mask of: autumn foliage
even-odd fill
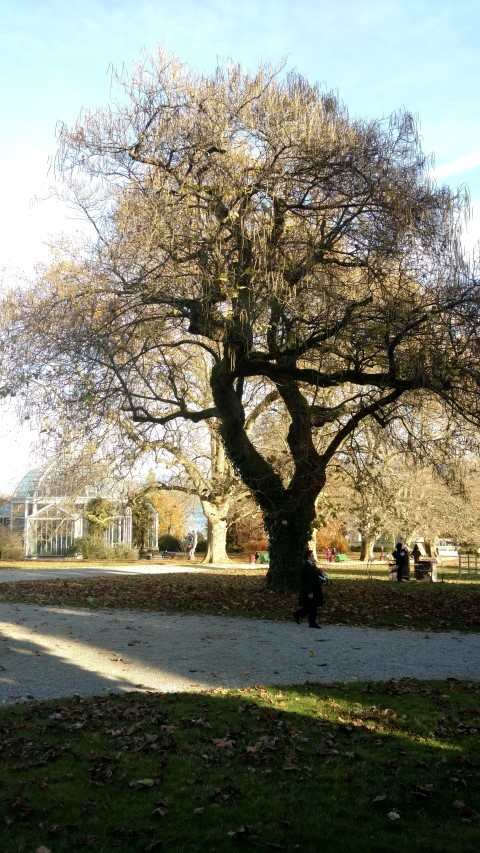
[[[157,575],[101,577],[90,579],[67,579],[5,583],[0,584],[0,601],[20,601],[46,605],[72,605],[152,611],[172,611],[244,616],[254,618],[289,619],[296,600],[295,593],[278,593],[267,587],[265,570],[258,569],[205,570]],[[396,585],[381,580],[335,580],[327,589],[322,621],[335,624],[365,625],[373,627],[412,628],[424,630],[457,630],[480,631],[480,584],[415,583]]]

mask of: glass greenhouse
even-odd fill
[[[82,472],[77,466],[63,467],[57,463],[49,463],[31,471],[20,481],[11,499],[0,511],[0,522],[14,533],[22,535],[26,556],[31,558],[62,556],[72,552],[75,541],[89,535],[88,506],[95,497],[107,500],[112,508],[112,515],[106,519],[103,539],[108,546],[132,544],[132,516],[130,508],[125,506],[121,489],[109,478],[101,478],[92,484],[92,471]],[[158,535],[158,516],[152,506],[152,522],[148,537],[148,547],[156,550]]]

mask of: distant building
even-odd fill
[[[435,547],[436,553],[439,557],[444,559],[451,558],[457,558],[459,555],[458,549],[452,540],[444,539],[438,539]]]
[[[125,505],[125,498],[120,487],[112,479],[104,477],[92,483],[88,483],[85,476],[78,476],[75,467],[63,467],[56,462],[46,464],[29,472],[19,483],[9,501],[0,508],[0,523],[22,537],[26,557],[63,556],[70,552],[76,540],[89,536],[87,507],[92,498],[102,498],[112,503],[114,510],[103,535],[105,543],[110,546],[121,545],[131,546],[132,540],[132,516],[130,508]],[[149,547],[156,548],[158,521],[157,514],[152,506],[152,524],[149,533]]]

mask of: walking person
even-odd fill
[[[313,552],[308,550],[303,562],[300,576],[299,609],[292,614],[298,625],[303,617],[308,616],[309,627],[316,629],[322,628],[317,621],[318,606],[323,606],[324,600],[322,589],[323,584],[327,582],[328,578],[321,569],[316,566]]]

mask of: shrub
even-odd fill
[[[165,534],[160,536],[158,542],[158,546],[160,551],[182,551],[182,545],[178,539],[174,536],[170,534]]]
[[[22,546],[12,545],[1,545],[1,555],[2,559],[16,561],[24,559],[24,549]]]
[[[21,534],[11,532],[8,528],[0,528],[0,555],[5,559],[16,560],[24,558],[24,552],[23,539]]]
[[[139,553],[138,549],[130,546],[121,544],[116,544],[111,550],[113,553],[113,559],[118,560],[135,561],[139,559]]]
[[[102,540],[95,537],[83,537],[75,540],[74,544],[68,549],[68,555],[81,554],[84,559],[99,559],[122,560],[131,561],[138,560],[138,550],[127,545],[118,544],[111,547]]]
[[[69,555],[81,554],[85,560],[91,558],[100,559],[107,559],[108,555],[113,549],[110,549],[103,540],[92,537],[84,537],[82,538],[76,539],[73,545],[69,547],[68,552]]]

